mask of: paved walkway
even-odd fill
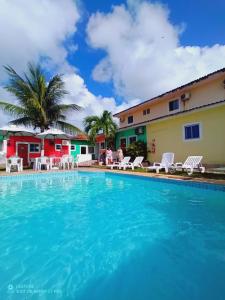
[[[193,177],[178,175],[174,175],[162,173],[158,174],[151,172],[143,172],[133,171],[113,170],[105,168],[101,168],[97,167],[98,168],[92,167],[82,167],[78,168],[79,171],[100,172],[108,172],[122,174],[127,174],[137,176],[151,177],[158,178],[164,178],[174,180],[182,180],[187,181],[202,182],[216,184],[220,184],[225,185],[225,180],[223,179],[212,179],[201,177]],[[6,171],[0,171],[0,176],[7,176],[11,175],[13,176],[21,174],[28,174],[52,172],[72,172],[75,170],[58,170],[46,171],[44,170],[40,171],[36,171],[28,169],[29,170],[25,170],[21,173],[15,172],[9,173],[11,174],[4,172]]]

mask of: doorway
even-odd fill
[[[23,166],[28,166],[28,144],[18,143],[17,146],[17,155],[21,158],[23,159]]]
[[[87,148],[89,147],[85,146],[80,146],[81,155],[82,154],[87,154]]]

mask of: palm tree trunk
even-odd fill
[[[45,155],[44,154],[44,139],[45,138],[41,139],[41,156]],[[41,133],[44,132],[45,129],[44,126],[42,126],[40,127]]]

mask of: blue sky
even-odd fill
[[[181,0],[166,1],[164,0],[159,2],[167,6],[170,11],[170,19],[173,24],[184,24],[184,29],[180,41],[182,45],[192,45],[204,47],[205,46],[212,46],[215,44],[225,44],[225,39],[224,33],[225,27],[225,20],[224,16],[225,6],[225,1],[221,0],[214,1],[206,0],[187,0],[189,1]],[[87,85],[92,92],[98,94],[103,94],[108,97],[112,95],[116,97],[117,96],[113,88],[113,84],[111,82],[107,83],[99,83],[94,80],[91,75],[92,70],[97,63],[104,55],[104,51],[90,49],[86,42],[85,30],[88,18],[92,13],[99,11],[107,13],[111,11],[113,5],[120,5],[125,3],[125,1],[89,1],[85,1],[82,5],[85,12],[83,20],[78,25],[78,33],[74,36],[79,45],[79,48],[77,52],[77,58],[71,57],[70,62],[75,64],[79,69],[80,73],[86,80]]]
[[[105,108],[114,112],[135,104],[225,66],[225,43],[224,38],[225,20],[224,16],[225,2],[221,0],[212,1],[206,0],[190,0],[186,1],[170,0],[153,1],[143,0],[110,1],[72,0],[44,0],[39,3],[34,0],[16,0],[6,1],[0,0],[1,4],[0,19],[0,31],[1,41],[0,64],[4,65],[9,64],[21,73],[25,70],[28,61],[40,63],[47,74],[51,76],[57,72],[63,73],[66,86],[70,94],[64,101],[68,103],[76,102],[84,108],[83,112],[78,116],[70,116],[70,121],[80,125],[84,117],[91,114],[100,114]],[[4,84],[7,79],[6,74],[0,68],[0,97],[5,100],[16,102],[16,100],[3,89]],[[4,123],[10,119],[0,112],[0,123]]]

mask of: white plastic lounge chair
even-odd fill
[[[135,167],[138,167],[143,168],[142,162],[144,159],[144,157],[140,156],[141,157],[136,157],[134,161],[133,162],[129,162],[126,164],[124,164],[123,169],[126,170],[126,168],[131,168],[133,171]]]
[[[46,167],[47,170],[50,170],[50,164],[51,166],[50,158],[45,156],[41,156],[43,157],[39,157],[37,160],[37,170],[41,170],[43,165],[45,167]]]
[[[174,161],[174,153],[163,153],[161,163],[154,162],[153,166],[147,167],[147,170],[154,171],[155,169],[156,173],[160,173],[158,172],[162,169],[165,169],[165,172],[168,173],[170,166],[173,165]]]
[[[198,171],[202,173],[206,172],[205,171],[205,167],[202,166],[201,162],[203,158],[203,156],[188,156],[185,162],[184,163],[180,162],[176,163],[175,166],[174,165],[176,171],[180,171],[184,170],[188,172],[187,173],[188,175],[192,175],[194,171]]]
[[[12,167],[15,167],[16,168],[18,172],[22,172],[23,170],[23,159],[19,157],[18,157],[14,156],[16,157],[11,157],[7,159],[6,160],[6,172],[10,173],[12,169]]]
[[[124,167],[124,166],[128,164],[131,158],[130,156],[126,156],[128,157],[124,157],[124,159],[120,162],[115,162],[112,164],[106,166],[110,168],[111,168],[111,170],[114,168],[120,168],[120,169]]]

